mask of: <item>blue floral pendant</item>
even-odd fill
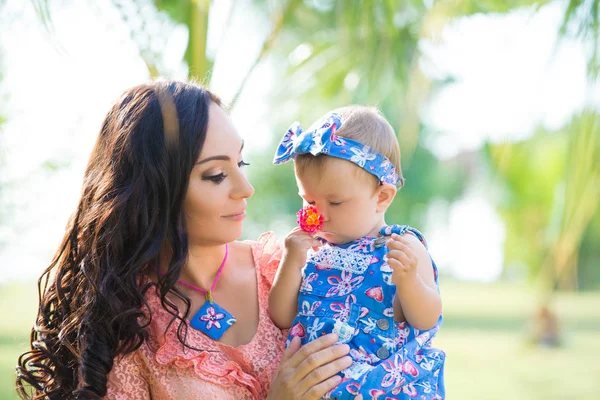
[[[226,331],[236,322],[236,318],[222,307],[215,303],[209,298],[194,316],[191,320],[190,324],[193,328],[202,332],[212,339],[215,340],[219,340]]]

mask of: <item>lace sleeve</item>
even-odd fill
[[[124,356],[119,356],[115,361],[112,369],[108,376],[106,399],[117,400],[128,400],[132,399],[149,400],[151,399],[148,382],[143,375],[141,364],[138,360],[138,351]]]

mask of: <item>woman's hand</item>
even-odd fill
[[[353,364],[351,358],[347,355],[349,351],[349,346],[345,344],[336,345],[337,335],[333,334],[328,334],[301,347],[299,337],[294,337],[290,345],[285,351],[279,366],[271,383],[270,391],[267,400],[317,400],[341,383],[341,377],[336,374]]]

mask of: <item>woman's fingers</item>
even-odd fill
[[[301,339],[298,337],[294,337],[291,342],[290,345],[286,348],[284,352],[281,360],[280,363],[283,363],[289,360],[298,350],[301,346]]]
[[[331,347],[336,343],[338,338],[336,334],[331,333],[326,335],[322,336],[315,340],[306,344],[296,351],[290,359],[290,367],[296,368],[309,357],[321,350]]]
[[[337,374],[352,365],[352,359],[348,356],[343,356],[343,357],[332,360],[326,364],[311,371],[296,387],[299,393],[304,393],[302,399],[318,399],[341,382],[341,378]],[[326,351],[325,349],[320,352]]]
[[[282,399],[301,398],[305,400],[319,399],[330,390],[340,384],[341,378],[336,374],[353,364],[351,358],[347,356],[350,348],[345,344],[336,345],[337,335],[333,334],[327,334],[303,346],[299,338],[293,338],[290,344],[283,354],[280,365],[272,382],[269,398]]]
[[[351,366],[352,360],[347,354],[349,350],[349,346],[345,345],[336,345],[319,351],[307,357],[297,368],[298,375],[305,375],[295,388],[300,393],[311,392],[309,398],[317,394],[323,395],[326,391],[321,393],[322,389],[333,382],[328,380],[333,377],[338,373]],[[320,389],[315,389],[316,385]]]
[[[328,379],[316,385],[311,388],[306,392],[304,394],[301,398],[303,400],[316,400],[320,399],[328,392],[337,386],[341,383],[342,379],[339,375],[334,375]]]
[[[271,386],[267,400],[277,400],[284,399],[288,400],[300,398],[301,397],[295,395],[294,388],[292,382],[295,375],[295,368],[290,366],[291,361],[290,360],[299,349],[301,345],[301,341],[299,337],[294,337],[288,347],[284,351],[278,368],[271,382]]]

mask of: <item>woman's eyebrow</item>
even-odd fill
[[[202,164],[210,161],[217,160],[229,161],[230,159],[230,157],[226,155],[218,155],[210,157],[209,157],[202,160],[196,163],[196,165]]]
[[[228,161],[232,159],[229,156],[225,155],[215,155],[217,156],[212,156],[204,159],[196,163],[196,165],[202,164],[207,162],[210,161],[217,160]],[[244,142],[243,140],[241,146],[240,150],[240,154],[242,151],[244,146]]]

